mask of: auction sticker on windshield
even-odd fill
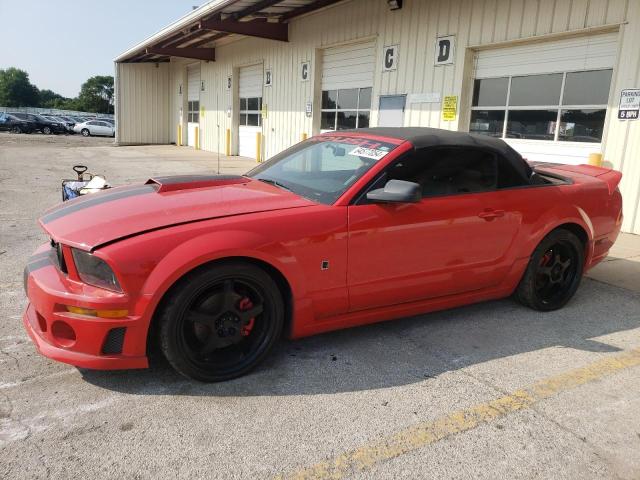
[[[356,156],[373,159],[377,161],[381,159],[390,152],[387,150],[382,150],[367,148],[359,146],[355,148],[348,153],[351,155]]]

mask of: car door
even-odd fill
[[[101,123],[97,121],[88,121],[87,124],[90,130],[91,135],[102,135],[102,128],[99,123]]]
[[[495,154],[471,148],[431,148],[409,154],[389,167],[371,188],[381,187],[390,179],[413,181],[422,185],[423,197],[419,203],[370,203],[364,195],[356,204],[349,206],[349,235],[348,286],[351,311],[440,297],[489,288],[498,284],[506,275],[512,263],[513,241],[520,227],[521,214],[510,210],[497,188],[497,160]]]
[[[96,121],[96,130],[97,128],[96,134],[101,136],[110,135],[110,132],[108,128],[106,123],[101,121]]]

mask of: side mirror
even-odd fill
[[[389,180],[383,188],[370,191],[366,194],[367,199],[375,203],[418,203],[422,198],[422,187],[417,183],[399,180]]]

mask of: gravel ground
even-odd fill
[[[70,176],[73,163],[86,163],[94,173],[104,173],[113,184],[144,180],[155,174],[213,172],[218,168],[216,155],[172,146],[113,147],[111,139],[0,134],[0,265],[2,269],[0,340],[0,478],[270,478],[281,474],[326,479],[331,472],[318,462],[329,461],[336,477],[379,478],[623,478],[640,479],[640,352],[640,293],[586,278],[573,301],[563,310],[543,315],[526,309],[508,299],[282,343],[264,365],[249,376],[223,384],[205,385],[185,380],[163,364],[145,371],[113,372],[81,371],[37,355],[20,322],[25,303],[21,273],[28,255],[45,239],[35,222],[40,212],[60,199],[60,179]],[[521,391],[540,382],[554,386],[551,393],[527,404]],[[222,171],[240,173],[252,167],[253,161],[222,157]],[[438,425],[440,436],[419,432]],[[485,412],[482,422],[467,412]],[[393,448],[401,438],[403,447]]]

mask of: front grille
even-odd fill
[[[55,265],[64,273],[68,273],[66,263],[64,257],[62,244],[58,243],[51,239],[51,246],[53,250],[53,256]]]
[[[126,331],[126,327],[119,327],[110,329],[105,339],[102,349],[102,354],[118,354],[122,352],[123,344]]]

